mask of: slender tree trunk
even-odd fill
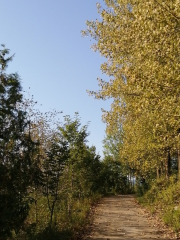
[[[168,166],[168,176],[172,175],[171,174],[171,160],[170,149],[168,149],[168,154],[167,158]]]
[[[180,180],[180,132],[178,135],[178,177]]]
[[[164,165],[163,161],[161,161],[160,173],[161,174],[159,175],[164,177]]]
[[[36,226],[38,221],[38,216],[36,215],[38,215],[37,211],[38,213],[37,204],[37,189],[35,189],[35,212],[36,222]]]
[[[168,149],[165,151],[166,155],[165,169],[166,175],[167,180],[171,174],[171,162],[170,149]]]
[[[166,158],[165,167],[165,176],[167,180],[169,176],[168,171],[168,162]]]
[[[157,167],[156,171],[157,169],[157,179],[159,179],[159,168]]]
[[[56,201],[54,201],[51,208],[50,215],[51,213],[50,222],[50,228],[52,228],[52,224],[54,212],[54,209]]]
[[[132,190],[132,182],[131,171],[130,169],[129,175],[130,187],[130,193]]]

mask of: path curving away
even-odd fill
[[[146,239],[150,240],[155,239],[160,239],[158,240],[167,239],[174,239],[172,233],[158,224],[156,220],[151,217],[136,203],[135,198],[131,195],[121,195],[119,196],[113,196],[105,198],[98,204],[94,218],[89,235],[84,238],[84,240],[129,240],[138,239],[136,240]]]

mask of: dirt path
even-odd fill
[[[129,240],[138,239],[136,240],[145,239],[151,240],[154,239],[173,239],[171,234],[166,230],[158,226],[157,221],[149,217],[148,213],[147,213],[142,209],[139,206],[132,195],[123,195],[119,196],[115,196],[104,198],[100,204],[98,204],[95,215],[94,220],[90,234],[83,239],[88,240],[112,240],[116,239],[121,240],[121,239],[125,240]]]

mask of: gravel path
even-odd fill
[[[150,240],[155,239],[160,239],[158,240],[167,239],[173,239],[172,234],[161,226],[158,225],[157,221],[148,215],[136,202],[132,195],[123,195],[119,196],[115,196],[104,198],[101,203],[98,204],[94,218],[93,224],[91,227],[91,233],[83,239],[88,240],[121,240],[121,239],[125,240],[129,240],[138,239],[136,240],[146,239]]]

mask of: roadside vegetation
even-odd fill
[[[0,193],[0,239],[23,239],[28,240],[55,239],[75,239],[88,221],[88,215],[92,206],[103,196],[109,194],[136,192],[139,201],[161,217],[165,223],[172,227],[177,234],[180,230],[180,106],[180,7],[179,0],[165,0],[161,1],[151,0],[146,1],[138,0],[106,0],[104,9],[97,3],[100,20],[87,21],[87,29],[81,33],[94,39],[93,49],[99,52],[106,60],[101,66],[102,72],[109,76],[109,82],[98,78],[99,90],[88,92],[97,99],[112,99],[111,109],[107,111],[103,110],[103,120],[107,125],[104,143],[104,159],[100,159],[94,146],[87,146],[88,124],[82,126],[77,112],[74,117],[66,116],[60,121],[58,112],[41,113],[37,110],[33,99],[24,99],[18,74],[7,74],[6,70],[9,62],[13,59],[9,55],[9,50],[2,46],[0,53]]]
[[[0,211],[1,215],[0,224],[0,239],[5,240],[35,240],[78,239],[83,232],[85,227],[90,221],[89,215],[93,207],[99,200],[102,196],[126,191],[126,187],[128,183],[126,175],[122,174],[122,165],[111,156],[107,155],[104,160],[101,160],[94,146],[89,147],[87,144],[88,130],[88,124],[82,126],[80,120],[80,115],[76,112],[73,118],[69,116],[65,116],[61,119],[61,112],[51,112],[41,113],[37,108],[36,102],[31,98],[27,99],[22,95],[22,91],[19,74],[7,74],[7,67],[13,56],[9,57],[9,51],[3,44],[0,53],[0,145]]]
[[[180,228],[180,189],[179,182],[176,175],[169,177],[169,181],[168,179],[162,177],[156,180],[152,181],[150,185],[148,187],[149,190],[145,190],[144,188],[142,192],[142,186],[138,188],[137,195],[138,201],[143,205],[148,208],[152,215],[155,215],[161,218],[165,224],[166,224],[173,229],[175,233],[179,236]]]
[[[177,0],[150,0],[146,1],[138,0],[104,0],[105,6],[97,5],[100,18],[93,21],[87,21],[87,29],[81,33],[85,36],[90,36],[94,41],[93,50],[98,52],[104,57],[105,61],[101,66],[102,72],[108,76],[109,80],[98,79],[99,89],[96,91],[89,91],[89,94],[93,96],[97,99],[112,99],[111,109],[103,112],[103,119],[107,126],[107,135],[116,150],[116,158],[126,169],[130,180],[136,180],[136,187],[137,195],[141,196],[140,201],[147,205],[163,219],[165,223],[172,227],[177,233],[180,229],[180,198],[179,194],[180,176],[180,65],[180,14],[180,2]]]

